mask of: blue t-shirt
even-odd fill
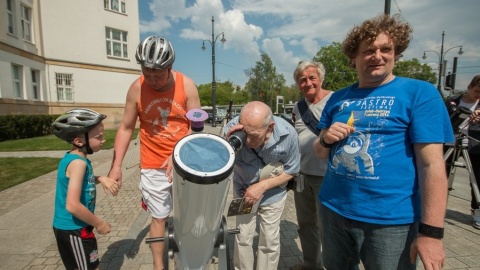
[[[69,164],[76,159],[80,159],[86,162],[87,166],[83,181],[80,202],[93,213],[95,212],[96,196],[96,192],[95,179],[90,160],[80,156],[67,152],[60,162],[58,167],[56,188],[55,203],[55,209],[53,221],[53,227],[63,230],[76,230],[90,225],[73,216],[73,215],[66,210],[66,202],[69,180],[70,180],[66,175],[66,170]]]
[[[327,103],[317,129],[327,128],[335,122],[343,122],[354,126],[357,130],[345,139],[334,144],[330,152],[328,170],[318,197],[322,204],[346,218],[376,224],[390,225],[411,223],[420,219],[421,215],[420,194],[418,183],[413,144],[454,142],[454,138],[448,113],[440,95],[435,87],[427,82],[405,78],[397,77],[389,83],[373,88],[358,88],[358,83],[334,93]]]

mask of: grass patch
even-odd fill
[[[31,158],[0,158],[0,191],[4,190],[19,184],[37,177],[51,172],[57,170],[58,164],[60,160],[59,158]]]
[[[58,158],[33,157],[29,158],[16,158],[0,158],[0,191],[4,190],[15,185],[19,184],[50,172],[57,170],[58,163],[60,159]],[[43,151],[62,150],[67,151],[71,149],[71,145],[53,135],[49,135],[45,136],[25,139],[2,141],[0,143],[0,152],[33,151]],[[105,130],[104,135],[106,142],[103,144],[102,149],[109,149],[113,148],[116,130]],[[132,136],[132,139],[137,138],[138,130],[137,128]]]
[[[49,135],[45,136],[25,139],[14,140],[0,141],[0,152],[28,151],[42,151],[63,150],[67,151],[71,149],[71,145],[62,140],[58,139],[55,135]],[[101,148],[105,150],[113,148],[115,138],[116,134],[116,130],[104,130],[104,136],[106,141]],[[136,129],[133,134],[132,139],[136,138],[138,133],[138,129]]]

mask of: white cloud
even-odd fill
[[[226,32],[229,37],[229,42],[225,44],[227,48],[231,47],[232,48],[239,52],[244,52],[248,55],[255,57],[258,57],[259,53],[259,48],[257,42],[262,36],[263,32],[262,28],[253,24],[248,24],[245,20],[244,15],[241,11],[237,10],[230,10],[220,16],[222,21],[222,25]]]
[[[301,59],[298,57],[294,56],[293,52],[286,50],[282,41],[280,38],[275,38],[271,39],[264,39],[262,49],[269,55],[272,60],[273,64],[276,66],[277,72],[283,74],[288,84],[291,84],[293,80],[292,77],[293,71],[296,66]]]
[[[165,32],[171,28],[173,23],[178,22],[178,19],[185,15],[180,11],[184,10],[185,2],[184,0],[168,1],[170,0],[157,0],[151,1],[148,4],[149,9],[153,16],[154,20],[147,21],[142,19],[142,14],[140,14],[140,33],[158,33]]]
[[[315,56],[318,51],[320,47],[317,41],[311,38],[306,37],[302,39],[301,42],[303,49],[307,54],[311,56],[309,59],[313,58],[313,56]]]
[[[384,0],[299,0],[293,1],[263,0],[233,0],[226,2],[218,0],[182,0],[178,1],[164,0],[151,0],[149,5],[153,18],[149,21],[144,21],[141,14],[141,32],[160,32],[175,36],[186,41],[211,40],[211,17],[215,16],[215,35],[225,31],[226,42],[223,46],[222,62],[233,66],[235,75],[228,75],[237,78],[235,82],[241,85],[247,80],[240,70],[251,68],[259,58],[260,47],[268,53],[279,71],[283,73],[288,83],[292,83],[291,72],[300,59],[311,59],[321,47],[336,42],[341,42],[352,27],[366,19],[384,13]],[[465,88],[471,78],[480,72],[480,40],[478,36],[478,27],[480,20],[477,14],[480,7],[480,1],[476,0],[396,0],[391,3],[390,14],[399,13],[414,29],[412,41],[409,48],[404,52],[404,59],[418,58],[422,63],[432,63],[438,67],[438,57],[433,53],[427,53],[427,61],[422,60],[423,51],[430,50],[440,52],[441,34],[445,30],[444,50],[462,44],[465,54],[459,57],[457,83],[458,88]],[[194,79],[199,68],[195,69],[195,62],[178,68],[187,69]],[[451,69],[453,56],[457,56],[457,49],[453,49],[444,56],[449,62],[447,67]],[[180,54],[183,48],[178,45]],[[138,4],[146,5],[143,0]],[[183,45],[178,40],[175,44]]]

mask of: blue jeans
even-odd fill
[[[323,229],[323,262],[326,269],[331,269],[346,270],[354,268],[358,263],[358,257],[361,260],[366,270],[391,270],[395,269],[402,270],[416,270],[416,264],[411,264],[409,252],[411,244],[417,235],[418,227],[417,223],[402,225],[380,225],[356,221],[346,218],[321,205],[320,209],[322,216],[321,220]]]

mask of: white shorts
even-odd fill
[[[168,178],[166,175],[166,169],[141,169],[140,173],[141,177],[139,187],[141,191],[144,202],[147,207],[148,211],[153,218],[164,218],[168,217],[171,211],[172,205],[172,185],[168,182]]]

